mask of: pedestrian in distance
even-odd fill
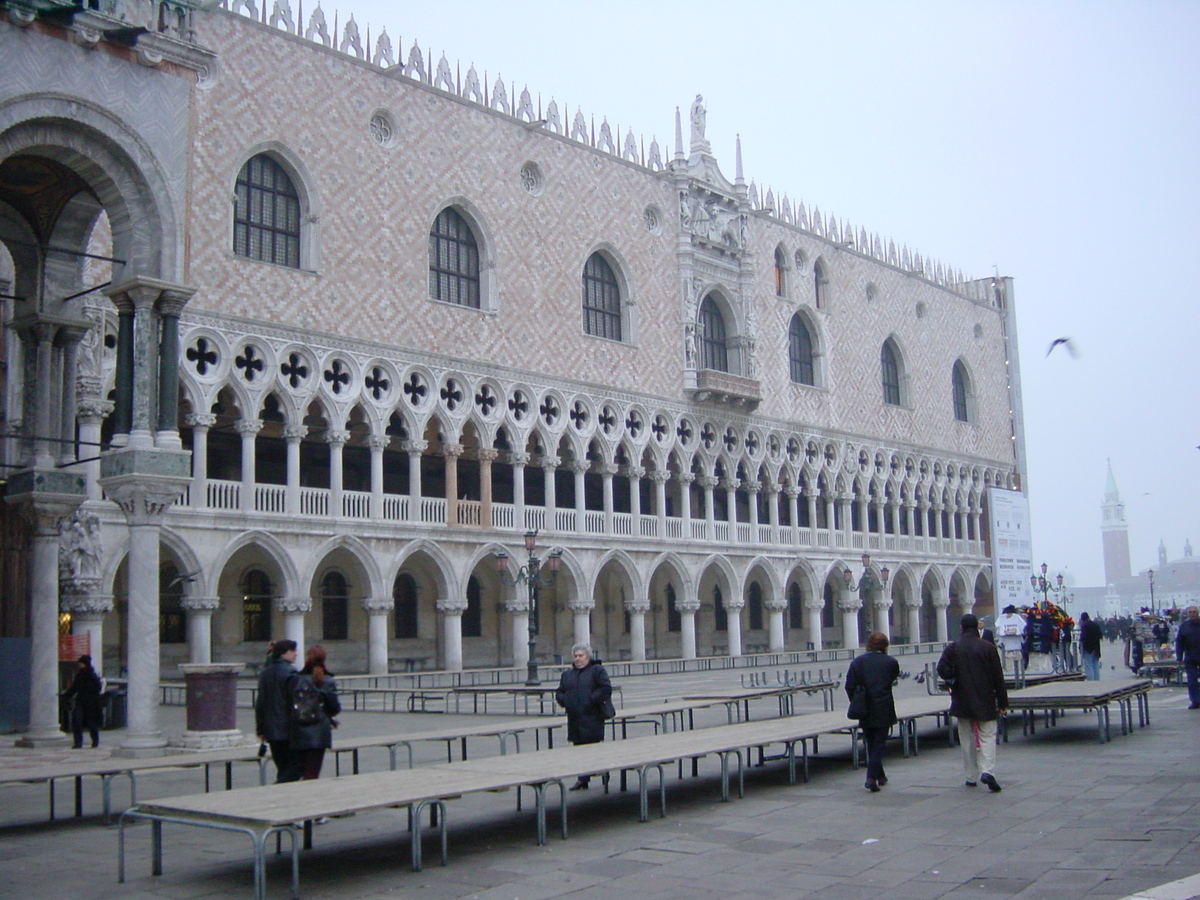
[[[1176,638],[1175,651],[1176,659],[1184,664],[1186,672],[1189,700],[1189,709],[1200,709],[1200,608],[1192,604],[1185,611],[1185,618],[1179,628]]]
[[[562,672],[555,696],[557,704],[565,710],[567,717],[567,738],[574,745],[596,743],[604,740],[605,718],[605,706],[611,707],[612,687],[608,673],[599,660],[592,658],[592,648],[584,643],[572,646],[572,666]],[[570,790],[588,790],[591,775],[580,775]]]
[[[1100,671],[1101,645],[1103,637],[1103,630],[1099,623],[1091,619],[1087,611],[1080,614],[1080,627],[1079,640],[1082,658],[1082,663],[1086,680],[1093,681],[1100,680]]]
[[[289,732],[290,749],[295,756],[301,780],[315,780],[319,777],[326,750],[332,747],[332,730],[339,724],[335,718],[341,711],[334,675],[327,669],[326,652],[322,645],[313,645],[306,653],[304,667],[289,678],[288,689],[291,700]]]
[[[844,685],[848,696],[852,702],[850,717],[858,719],[867,755],[866,790],[877,793],[888,782],[882,762],[886,741],[892,725],[898,722],[894,704],[893,687],[901,676],[898,662],[887,654],[890,639],[882,633],[874,631],[866,638],[866,652],[852,661],[846,673]],[[861,690],[862,707],[855,709],[855,694]]]
[[[993,792],[999,792],[1001,787],[995,776],[996,738],[997,719],[1007,712],[1008,698],[1001,661],[994,648],[979,637],[977,619],[972,613],[962,616],[960,638],[946,647],[937,665],[938,676],[949,685],[951,696],[950,714],[957,718],[967,787],[974,787],[981,781]]]
[[[291,698],[288,688],[288,683],[295,670],[294,665],[297,649],[296,641],[281,638],[271,645],[270,662],[260,674],[255,704],[256,732],[260,740],[269,746],[277,774],[276,784],[299,780],[301,773],[297,756],[290,748],[290,720]]]
[[[91,656],[86,654],[79,657],[76,670],[71,684],[63,696],[72,703],[71,712],[71,722],[73,737],[73,748],[78,749],[83,748],[83,731],[87,730],[91,739],[91,748],[97,748],[99,744],[99,728],[102,717],[102,704],[103,684],[100,677],[93,668]]]

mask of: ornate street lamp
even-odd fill
[[[528,589],[528,664],[526,686],[536,686],[540,683],[535,654],[539,589],[553,585],[557,574],[562,553],[562,548],[554,548],[549,552],[546,562],[548,573],[542,571],[542,562],[535,554],[538,530],[530,530],[523,536],[528,558],[526,564],[520,567],[515,576],[510,573],[508,567],[508,554],[502,551],[495,553],[496,570],[502,581],[509,586],[525,583]]]
[[[1148,574],[1150,594],[1150,609],[1151,613],[1156,615],[1156,612],[1154,596],[1154,573],[1153,569],[1149,569],[1147,574]]]
[[[1046,577],[1048,566],[1043,562],[1040,568],[1041,572],[1040,576],[1036,574],[1030,574],[1031,587],[1037,592],[1042,593],[1042,600],[1043,604],[1048,603],[1048,595],[1052,592],[1057,595],[1063,591],[1064,585],[1063,586],[1064,578],[1060,572],[1056,577],[1056,584],[1051,584]]]
[[[857,584],[853,584],[853,572],[847,567],[843,572],[846,588],[852,591],[858,591],[861,598],[865,601],[869,601],[874,591],[881,589],[887,584],[890,572],[889,568],[885,564],[880,571],[880,580],[877,582],[870,569],[870,557],[869,553],[863,553],[861,560],[864,571]]]

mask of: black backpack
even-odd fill
[[[323,707],[323,697],[321,693],[307,676],[295,676],[291,686],[290,722],[300,725],[311,725],[320,722]]]

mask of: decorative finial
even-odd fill
[[[744,180],[742,156],[742,147],[740,139],[740,133],[736,137],[735,170],[735,184],[744,184]]]
[[[675,158],[682,159],[684,155],[682,135],[681,116],[679,107],[677,107],[675,113]]]

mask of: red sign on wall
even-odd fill
[[[90,634],[85,632],[81,634],[58,635],[58,657],[60,661],[76,661],[81,655],[90,654]]]

